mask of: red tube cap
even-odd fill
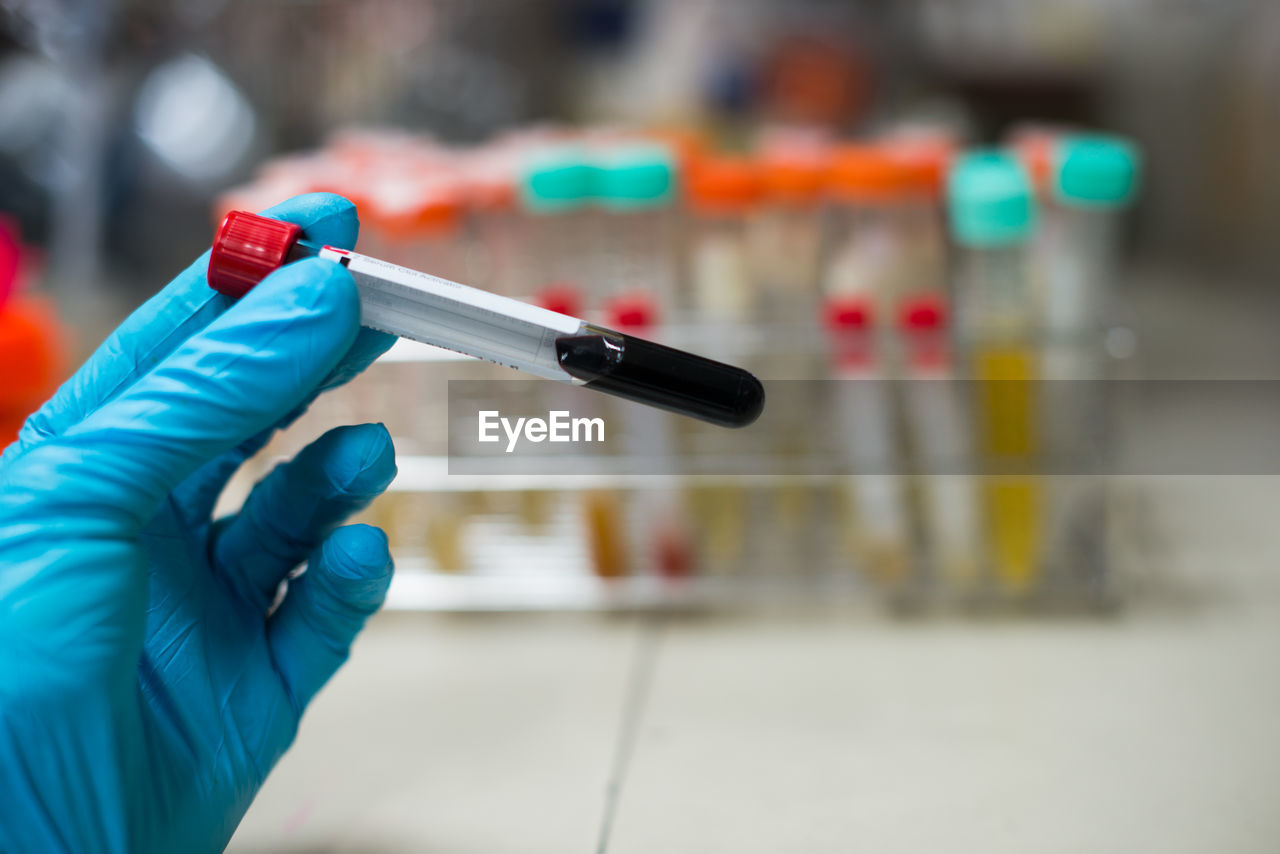
[[[580,316],[582,312],[582,299],[580,293],[571,283],[555,283],[544,288],[535,295],[534,302],[541,307],[562,314],[575,317]]]
[[[939,294],[925,293],[904,299],[899,306],[899,323],[902,329],[909,331],[933,331],[942,329],[947,324],[947,313],[945,299]]]
[[[210,287],[223,294],[236,299],[240,298],[270,273],[284,264],[290,251],[301,232],[300,226],[241,211],[232,211],[225,216],[218,230],[212,247],[207,277]]]
[[[656,325],[658,318],[658,309],[652,297],[645,292],[630,292],[615,296],[605,307],[606,321],[609,325],[621,329],[646,329]]]
[[[825,325],[832,331],[845,332],[869,329],[873,325],[874,309],[871,298],[864,295],[852,294],[841,296],[833,296],[826,299],[823,306],[823,310]]]

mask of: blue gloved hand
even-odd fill
[[[391,440],[380,424],[331,430],[258,484],[237,516],[211,522],[213,503],[232,472],[321,391],[353,377],[392,344],[391,336],[360,329],[357,291],[347,270],[328,260],[306,259],[276,271],[236,304],[205,285],[206,254],[129,318],[24,429],[0,459],[0,852],[201,852],[222,850],[267,774],[292,741],[305,706],[347,657],[351,641],[383,600],[393,570],[384,533],[374,527],[336,525],[383,490],[396,472]],[[353,205],[336,196],[317,194],[295,198],[265,213],[300,224],[313,241],[351,247],[358,227]],[[267,613],[280,581],[304,560],[307,565],[274,613]]]

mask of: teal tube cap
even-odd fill
[[[520,181],[521,201],[526,211],[535,214],[549,214],[564,213],[579,209],[592,201],[596,170],[582,146],[568,145],[548,148],[532,153],[525,164]]]
[[[1141,156],[1137,146],[1121,137],[1101,135],[1073,135],[1062,140],[1057,147],[1053,189],[1055,200],[1064,205],[1088,207],[1121,207],[1130,204],[1137,190]]]
[[[1032,232],[1035,211],[1031,183],[1023,167],[1011,154],[995,149],[981,149],[968,152],[955,159],[948,175],[948,203],[950,226],[954,240],[962,246],[994,247],[1018,244],[1028,240]]]
[[[677,171],[675,154],[669,146],[652,143],[633,143],[616,147],[603,154],[597,162],[596,187],[597,202],[603,207],[615,210],[628,210],[664,207],[672,202],[676,195]]]

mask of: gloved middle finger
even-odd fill
[[[330,430],[298,454],[293,460],[277,467],[253,489],[239,513],[216,524],[213,531],[209,551],[214,570],[225,578],[245,602],[265,612],[282,578],[305,560],[333,529],[380,494],[395,476],[394,450],[387,430],[380,425],[368,424]]]

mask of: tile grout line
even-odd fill
[[[663,629],[663,618],[659,615],[644,621],[628,674],[622,713],[610,768],[604,807],[595,854],[606,854],[621,795],[622,788],[637,741],[657,662],[659,643]]]

